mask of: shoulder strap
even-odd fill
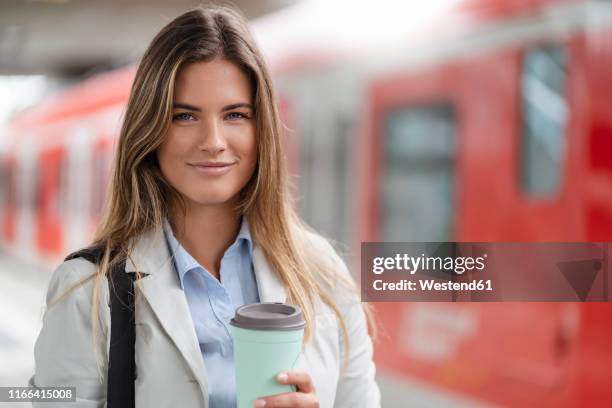
[[[81,257],[92,263],[98,264],[100,259],[102,255],[102,251],[100,247],[91,246],[72,253],[63,260],[66,261],[77,258]]]
[[[111,337],[110,341],[107,378],[107,408],[130,408],[135,406],[135,399],[134,382],[136,378],[135,355],[134,289],[134,281],[135,274],[125,272],[125,261],[115,267],[111,274],[114,279],[108,279],[110,299],[111,326],[110,331]],[[71,254],[64,260],[68,260],[80,257],[98,265],[102,254],[101,248],[89,247]]]

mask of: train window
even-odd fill
[[[381,196],[381,238],[385,241],[446,241],[451,239],[453,223],[452,216],[454,189],[455,122],[454,109],[448,104],[442,103],[428,106],[414,107],[392,111],[387,115],[384,125],[384,142],[382,166],[382,176],[380,180]]]
[[[311,225],[333,239],[345,243],[349,240],[350,226],[350,196],[351,192],[349,160],[351,153],[349,143],[353,131],[351,118],[346,114],[339,112],[333,112],[325,116],[319,115],[315,125],[311,123],[303,128],[303,132],[300,137],[300,211],[305,220]]]
[[[521,186],[525,192],[535,195],[548,195],[556,193],[560,187],[566,147],[566,128],[568,119],[567,86],[567,56],[565,48],[558,46],[543,46],[528,51],[523,59],[521,87],[521,111],[522,122],[521,151],[520,157],[521,163]]]

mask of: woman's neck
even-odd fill
[[[176,212],[171,223],[176,238],[195,260],[213,275],[216,279],[220,280],[220,263],[224,253],[235,240],[240,228],[241,218],[229,205],[209,206],[187,206],[186,215]]]

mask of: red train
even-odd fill
[[[332,34],[350,25],[346,15],[325,15],[333,23],[308,26],[322,15],[302,4],[254,22],[254,30],[274,72],[287,131],[286,140],[302,214],[317,229],[352,248],[351,254],[358,254],[361,241],[609,241],[612,236],[612,84],[612,5],[606,2],[525,0],[515,1],[472,0],[459,2],[432,21],[387,48],[373,42],[360,49]],[[424,381],[450,393],[510,407],[612,407],[612,305],[605,303],[506,303],[502,304],[376,303],[376,310],[383,334],[375,353],[380,374]],[[1,159],[0,228],[3,246],[16,254],[54,264],[67,252],[82,245],[91,234],[101,211],[113,147],[135,69],[129,67],[92,78],[17,116],[12,123],[9,147]],[[394,22],[403,14],[382,10]],[[354,271],[359,271],[358,255],[350,258]],[[277,35],[285,27],[292,34]]]

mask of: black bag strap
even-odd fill
[[[134,304],[134,281],[136,273],[125,273],[125,262],[119,264],[111,271],[112,279],[108,279],[109,286],[111,322],[107,380],[107,408],[130,408],[135,407],[135,397],[134,382],[136,378],[135,355],[135,333]],[[65,261],[79,257],[98,265],[102,255],[101,247],[89,247],[73,253],[66,257]]]

